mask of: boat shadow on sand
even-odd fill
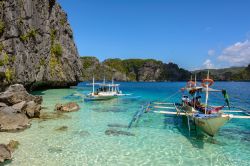
[[[169,125],[173,125],[173,127],[177,129],[177,131],[185,137],[191,143],[193,147],[200,149],[203,149],[205,143],[215,144],[219,145],[223,145],[222,143],[218,141],[214,138],[206,135],[197,129],[197,131],[190,131],[189,133],[187,122],[187,118],[182,116],[178,117],[169,115],[164,115],[164,128],[168,128]]]

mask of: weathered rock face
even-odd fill
[[[80,81],[82,76],[82,66],[73,38],[73,33],[67,21],[67,16],[58,3],[53,0],[10,0],[6,1],[0,1],[0,78],[3,83],[0,83],[2,87],[11,83],[21,83],[27,87],[35,88],[43,86],[57,87],[73,85]]]
[[[38,118],[40,115],[41,105],[42,101],[42,97],[40,96],[34,96],[28,93],[25,89],[21,84],[14,84],[16,85],[12,85],[4,92],[0,93],[0,131],[13,131],[22,130],[30,126],[30,120],[27,118]]]
[[[74,102],[68,102],[70,103],[62,104],[56,104],[55,109],[56,111],[65,112],[71,112],[78,111],[80,108],[78,104]]]
[[[143,66],[139,69],[138,76],[138,80],[141,81],[156,81],[159,77],[160,76],[162,63],[156,63],[154,62],[150,61],[143,64]]]

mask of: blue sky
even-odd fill
[[[152,58],[161,60],[165,62],[172,62],[176,63],[182,67],[191,70],[201,68],[219,68],[231,66],[238,66],[247,65],[250,61],[250,1],[244,0],[206,0],[192,0],[186,1],[182,0],[76,0],[72,1],[68,0],[58,0],[62,7],[68,13],[68,18],[73,30],[75,40],[80,56],[95,56],[102,60],[109,58]]]

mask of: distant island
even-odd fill
[[[96,80],[103,80],[104,74],[107,80],[111,80],[113,76],[116,81],[146,81],[150,82],[161,81],[185,81],[190,79],[190,76],[196,74],[198,81],[206,77],[207,69],[202,70],[190,71],[180,68],[177,64],[171,63],[164,63],[161,61],[153,59],[121,59],[117,58],[113,59],[107,59],[101,62],[94,56],[83,56],[79,58],[82,60],[83,70],[83,76],[84,80],[91,80],[94,74]],[[250,63],[247,67],[234,67],[222,69],[210,69],[210,75],[214,80],[221,81],[250,81]]]
[[[246,67],[234,67],[219,69],[210,69],[210,74],[211,78],[212,78],[217,81],[250,81],[250,64]],[[196,73],[198,79],[202,79],[202,78],[206,77],[207,71],[208,70],[198,70],[191,73],[195,74]]]

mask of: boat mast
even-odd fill
[[[103,84],[105,84],[106,80],[105,81],[105,77],[104,75]]]
[[[208,97],[209,97],[208,90],[208,84],[206,84],[206,93],[205,106],[205,115],[207,111]],[[207,78],[208,80],[209,78],[209,71],[208,69]]]
[[[196,108],[196,101],[197,97],[196,99],[197,95],[197,91],[195,91],[194,98],[195,96],[194,101],[194,108]],[[194,85],[196,89],[196,74],[195,75],[195,80],[194,78],[195,84],[195,85]]]
[[[197,83],[196,78],[196,72],[195,74],[195,88]]]
[[[95,84],[95,79],[93,75],[92,89],[92,93],[94,94]]]
[[[114,90],[114,85],[113,87],[114,82],[113,75],[112,78],[112,93]]]

